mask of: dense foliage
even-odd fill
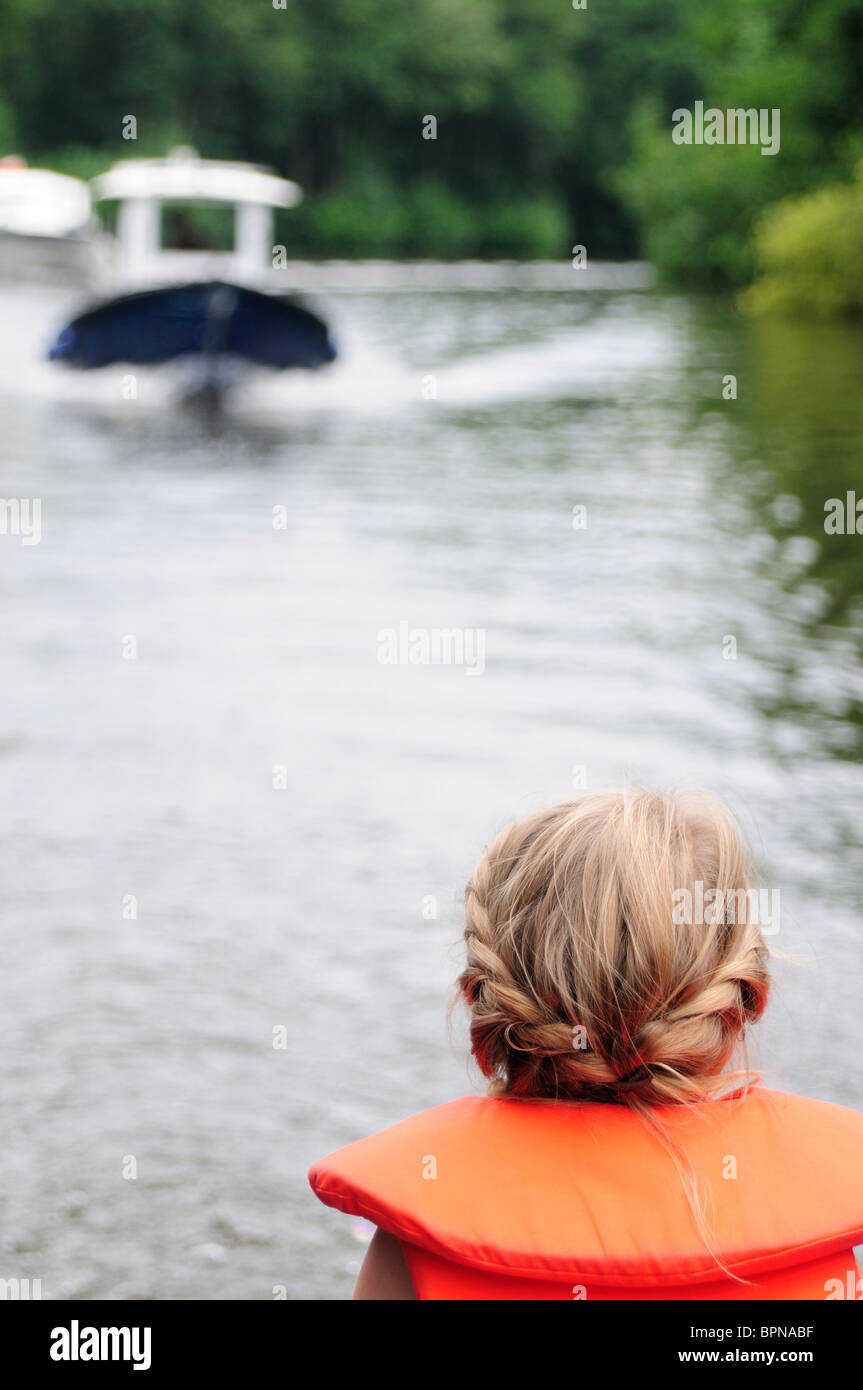
[[[863,314],[863,161],[851,183],[820,188],[809,194],[785,200],[766,211],[755,230],[755,259],[761,275],[742,297],[742,305],[750,314],[803,314],[814,319]]]
[[[783,197],[849,178],[863,145],[858,95],[863,86],[863,12],[857,0],[592,0],[579,10],[568,0],[326,0],[73,0],[0,0],[0,150],[17,149],[31,160],[89,176],[120,155],[162,153],[174,143],[192,143],[205,155],[262,161],[301,181],[310,197],[282,230],[293,251],[325,255],[567,256],[572,243],[584,243],[596,258],[647,254],[665,271],[704,282],[742,284],[753,274],[752,226],[760,211]],[[671,140],[671,113],[698,100],[717,107],[779,108],[782,120],[780,153],[766,158],[757,147],[678,145]],[[136,144],[121,138],[126,115],[137,119]],[[437,139],[423,139],[423,117],[437,120]]]

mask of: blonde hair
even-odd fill
[[[747,1075],[726,1070],[747,1024],[760,1018],[768,997],[767,951],[757,921],[748,910],[740,922],[733,905],[752,901],[750,868],[739,830],[729,813],[703,793],[661,794],[639,788],[616,792],[588,794],[519,819],[495,836],[481,857],[466,890],[466,964],[457,985],[469,1008],[471,1047],[493,1095],[515,1098],[577,1099],[628,1104],[648,1116],[652,1107],[701,1100]],[[678,904],[693,900],[713,905],[707,913],[680,912]]]

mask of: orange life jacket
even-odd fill
[[[733,1277],[723,1272],[703,1239],[673,1159],[644,1122],[627,1108],[612,1104],[499,1100],[470,1096],[428,1110],[344,1148],[313,1165],[308,1179],[323,1203],[367,1219],[400,1239],[419,1299],[819,1299],[862,1296],[852,1247],[863,1240],[863,1114],[840,1106],[757,1088],[733,1097],[653,1111],[669,1140],[696,1173],[700,1203],[712,1249]]]

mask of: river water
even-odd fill
[[[0,1276],[40,1278],[47,1298],[345,1298],[362,1255],[364,1231],[313,1200],[304,1177],[311,1160],[388,1122],[480,1086],[464,1061],[464,1024],[447,1031],[446,1003],[458,967],[461,887],[485,840],[507,819],[573,790],[633,781],[705,785],[732,803],[758,850],[765,882],[782,893],[775,996],[757,1057],[771,1085],[863,1107],[860,919],[863,716],[863,538],[824,534],[824,502],[863,485],[859,330],[751,328],[724,305],[627,289],[459,288],[445,278],[433,286],[324,294],[344,355],[327,374],[253,382],[215,423],[179,407],[170,374],[73,376],[38,360],[65,307],[46,288],[6,288],[0,339],[0,494],[42,501],[41,543],[2,535],[3,682],[0,691],[3,1128],[0,1162]],[[400,626],[484,633],[484,667],[381,664],[378,634]],[[737,399],[722,399],[726,376],[737,377]]]

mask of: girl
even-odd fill
[[[849,1109],[764,1089],[748,1071],[731,1071],[732,1058],[768,1000],[767,953],[740,833],[728,813],[702,794],[667,796],[636,790],[584,796],[523,818],[503,830],[484,851],[466,891],[466,962],[457,991],[469,1010],[472,1053],[489,1084],[487,1093],[440,1105],[331,1155],[310,1170],[311,1186],[322,1201],[377,1225],[355,1290],[358,1299],[772,1299],[849,1297],[858,1286],[852,1246],[863,1239],[863,1115]]]

